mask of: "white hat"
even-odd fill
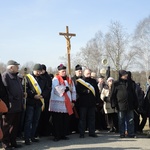
[[[112,80],[114,81],[114,78],[113,77],[109,77],[107,80],[108,83],[111,79]]]

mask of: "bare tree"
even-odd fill
[[[144,19],[140,22],[139,23],[136,28],[134,35],[134,46],[133,46],[136,51],[138,56],[137,57],[138,64],[142,67],[142,71],[143,70],[143,68],[146,73],[146,77],[147,79],[150,73],[150,16]]]
[[[81,52],[77,52],[76,54],[72,54],[71,58],[72,62],[72,69],[74,69],[74,68],[77,64],[82,65],[83,63],[83,62],[80,56],[81,56]]]
[[[50,74],[53,74],[54,75],[58,72],[56,68],[48,67],[47,71],[49,75]]]
[[[128,35],[127,34],[122,26],[119,22],[111,22],[111,24],[109,28],[109,30],[104,37],[101,31],[98,31],[95,35],[95,37],[90,40],[86,43],[85,47],[82,47],[79,52],[75,55],[71,55],[71,62],[74,67],[77,64],[79,64],[87,68],[89,68],[93,71],[97,73],[97,76],[100,72],[100,68],[106,67],[107,66],[103,66],[102,61],[103,60],[107,59],[111,68],[112,68],[117,72],[121,69],[129,69],[134,66],[133,65],[135,61],[136,52],[132,49],[130,47],[130,36]],[[62,57],[62,60],[67,63],[66,55],[65,57]]]
[[[24,73],[24,69],[27,68],[27,73],[30,73],[32,71],[35,64],[34,62],[30,61],[31,62],[26,62],[21,68],[20,73],[23,74]]]
[[[4,63],[0,63],[0,73],[3,73],[6,69],[6,65]]]
[[[87,68],[89,68],[96,72],[98,76],[99,72],[101,63],[103,52],[103,37],[102,32],[98,31],[95,35],[95,37],[88,41],[85,47],[82,47],[81,50],[77,55],[76,60],[81,63],[81,65]]]
[[[66,66],[67,66],[68,61],[67,54],[66,52],[65,56],[60,56],[59,59],[60,59],[62,64]],[[72,54],[71,56],[71,61],[72,59]]]
[[[130,50],[129,43],[129,37],[122,26],[119,22],[111,22],[111,24],[109,28],[109,32],[105,35],[104,43],[106,52],[106,55],[109,61],[111,67],[115,69],[117,71],[121,69],[127,69],[133,65],[135,54],[136,53],[132,50]]]

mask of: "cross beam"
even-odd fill
[[[70,76],[71,74],[71,68],[70,57],[71,45],[70,40],[72,36],[76,36],[77,35],[73,33],[69,33],[69,30],[67,25],[66,27],[66,33],[64,33],[60,32],[59,35],[63,35],[66,39],[67,46],[67,50],[68,62],[68,72]]]

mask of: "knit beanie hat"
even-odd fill
[[[78,64],[78,65],[75,66],[75,71],[80,70],[82,70],[82,66]]]
[[[119,73],[120,76],[124,76],[124,75],[128,74],[128,72],[124,70],[120,70]]]
[[[43,71],[44,69],[46,72],[46,67],[43,63],[41,66]]]
[[[62,64],[61,64],[56,68],[59,70],[65,70],[66,68],[67,67]]]
[[[33,70],[40,70],[41,72],[42,68],[41,64],[35,64],[33,68]]]

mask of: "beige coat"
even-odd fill
[[[115,113],[118,111],[116,109],[112,109],[111,107],[111,103],[110,102],[106,102],[105,103],[104,98],[109,96],[109,89],[103,88],[101,93],[100,98],[104,101],[104,105],[103,106],[105,114],[111,113]]]

